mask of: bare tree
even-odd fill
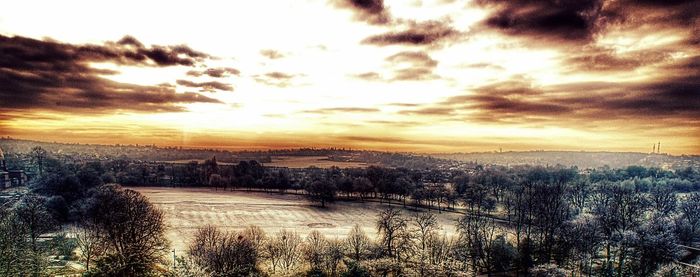
[[[305,259],[309,264],[312,270],[320,271],[324,264],[324,258],[327,241],[323,235],[318,231],[314,230],[307,235],[303,253]]]
[[[263,229],[258,226],[254,225],[253,225],[246,227],[247,228],[243,231],[243,235],[252,242],[258,252],[259,253],[263,252],[264,245],[267,240],[267,236]]]
[[[44,234],[57,229],[57,224],[47,209],[44,198],[33,194],[24,195],[16,206],[14,211],[19,222],[26,231],[26,235],[29,241],[30,251],[31,255],[30,262],[31,271],[33,276],[39,276],[46,266],[46,260],[43,258],[45,249],[39,242],[39,237]]]
[[[332,239],[327,242],[325,251],[324,252],[325,259],[326,271],[330,276],[337,276],[337,271],[338,265],[343,258],[345,252],[345,248],[343,242],[337,239]]]
[[[459,242],[460,246],[461,256],[467,260],[471,266],[473,274],[477,274],[490,268],[489,263],[492,260],[490,256],[491,245],[497,236],[501,232],[493,219],[488,218],[476,217],[466,215],[458,221],[457,228],[459,232]]]
[[[263,257],[269,261],[272,273],[275,274],[277,270],[278,266],[280,266],[282,258],[282,250],[279,244],[276,236],[266,241],[263,245],[263,249],[264,249],[262,253]]]
[[[428,244],[435,231],[438,227],[437,217],[432,213],[428,212],[418,213],[413,217],[413,222],[417,230],[417,236],[420,244],[419,257],[419,267],[420,275],[423,276],[425,275],[425,271],[426,261],[428,258]]]
[[[296,232],[284,230],[282,230],[277,233],[273,239],[274,248],[276,248],[275,254],[277,254],[279,259],[279,264],[284,271],[288,272],[296,267],[301,256],[301,250],[302,241],[300,236]]]
[[[346,243],[350,252],[351,257],[356,261],[361,261],[363,257],[369,249],[371,242],[369,238],[366,234],[362,229],[359,224],[355,224],[347,236]]]
[[[377,228],[380,239],[386,254],[391,257],[395,257],[397,248],[396,241],[403,233],[407,233],[408,224],[406,219],[402,216],[401,211],[393,208],[394,207],[390,207],[379,214],[379,218],[377,222]]]
[[[75,238],[76,245],[80,252],[80,256],[83,261],[85,261],[86,271],[90,271],[91,262],[97,258],[102,256],[104,252],[106,247],[104,239],[100,235],[97,229],[93,226],[85,225],[85,226],[73,228],[72,233],[74,234]]]
[[[188,252],[196,264],[210,273],[215,276],[247,276],[257,272],[257,262],[258,254],[252,241],[242,233],[236,232],[221,232],[216,227],[207,226],[198,230]]]

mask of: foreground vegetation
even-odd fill
[[[344,238],[326,238],[319,232],[301,234],[287,230],[266,234],[256,225],[235,231],[225,231],[209,226],[202,226],[191,241],[187,253],[170,262],[163,213],[137,192],[111,184],[117,182],[128,183],[150,178],[150,170],[159,166],[132,161],[62,162],[37,149],[30,160],[37,171],[29,193],[3,198],[0,208],[0,276],[43,276],[72,270],[90,276],[140,276],[147,275],[192,276],[302,275],[317,276],[452,276],[486,274],[528,274],[546,276],[681,276],[696,271],[700,238],[700,173],[694,168],[671,171],[636,166],[620,169],[581,170],[563,167],[475,167],[469,170],[417,170],[371,167],[364,169],[309,169],[297,171],[263,167],[254,162],[242,162],[236,165],[219,166],[215,159],[190,165],[188,174],[172,174],[173,178],[216,189],[250,189],[280,192],[294,190],[323,206],[339,199],[391,202],[376,218],[374,239],[357,226]],[[441,234],[434,212],[459,211],[463,215],[456,223],[457,235]],[[408,215],[399,208],[404,205],[430,208],[426,212]]]

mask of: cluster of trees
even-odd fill
[[[28,192],[16,198],[6,198],[0,207],[0,276],[46,276],[57,262],[74,259],[76,254],[85,263],[87,276],[141,276],[156,272],[168,247],[168,242],[163,235],[166,229],[162,212],[154,206],[142,195],[114,184],[114,180],[105,171],[101,163],[67,164],[46,157],[43,161],[41,174],[36,177]]]
[[[458,226],[471,238],[465,249],[472,249],[470,256],[474,270],[485,272],[493,271],[496,267],[485,262],[491,259],[488,249],[495,247],[503,250],[503,241],[511,243],[516,255],[508,267],[521,271],[538,266],[553,264],[577,274],[632,276],[649,276],[663,266],[679,260],[691,261],[697,258],[697,253],[684,251],[683,246],[695,247],[700,241],[700,208],[700,194],[696,192],[680,195],[671,187],[647,175],[653,173],[640,173],[637,167],[622,171],[605,172],[601,174],[579,175],[574,169],[533,167],[522,172],[503,185],[499,182],[491,183],[482,179],[477,175],[466,177],[464,204],[467,208],[467,215],[482,220],[491,215],[496,215],[502,224],[485,224],[475,220],[461,220]],[[629,175],[620,178],[622,172]]]
[[[56,261],[60,262],[74,258],[76,251],[86,266],[87,276],[141,276],[157,269],[168,246],[168,242],[164,237],[165,228],[162,212],[149,203],[145,197],[132,190],[123,189],[116,185],[105,185],[93,189],[81,201],[78,219],[70,222],[61,220],[55,216],[56,212],[50,204],[50,198],[32,193],[25,194],[17,200],[8,200],[0,205],[0,276],[46,276],[51,265]],[[70,223],[73,227],[68,230],[63,229]]]
[[[256,226],[250,226],[240,231],[226,232],[210,226],[203,227],[197,230],[186,256],[179,259],[173,274],[179,276],[203,275],[214,276],[257,276],[261,275],[286,276],[404,276],[453,275],[466,272],[458,268],[451,258],[452,238],[439,234],[440,228],[435,214],[428,212],[407,216],[401,210],[390,208],[383,211],[378,217],[376,227],[377,239],[372,239],[361,226],[355,225],[345,238],[328,238],[318,231],[309,232],[305,237],[294,231],[282,230],[269,235]]]

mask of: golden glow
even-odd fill
[[[199,67],[152,67],[117,65],[108,62],[92,63],[92,67],[118,72],[100,76],[116,82],[149,86],[170,83],[178,93],[196,92],[224,103],[178,104],[187,109],[183,112],[136,112],[122,111],[100,114],[75,114],[38,110],[28,110],[0,119],[0,134],[32,139],[100,143],[129,143],[238,148],[320,147],[329,146],[428,152],[456,151],[525,150],[537,149],[562,150],[648,151],[651,143],[661,140],[665,151],[672,153],[700,153],[698,119],[664,128],[645,126],[646,119],[616,118],[594,124],[579,118],[553,118],[540,122],[486,122],[472,118],[479,111],[467,107],[453,113],[411,113],[405,111],[442,103],[455,96],[474,95],[474,90],[485,85],[512,80],[526,80],[535,87],[591,82],[645,82],[659,77],[660,68],[689,58],[688,49],[678,49],[666,60],[634,69],[602,72],[573,71],[567,67],[570,54],[565,47],[531,46],[528,42],[490,30],[482,30],[476,25],[488,15],[486,10],[456,1],[450,5],[438,0],[408,5],[399,1],[386,1],[394,18],[409,18],[418,21],[445,19],[466,38],[428,47],[405,45],[377,46],[361,42],[369,36],[387,32],[391,28],[354,21],[352,11],[337,8],[324,0],[294,1],[200,1],[196,3],[175,1],[122,1],[107,3],[91,1],[31,1],[5,3],[0,14],[0,34],[17,35],[40,39],[46,37],[72,44],[99,44],[131,35],[148,45],[185,45],[215,57]],[[693,34],[676,30],[651,31],[641,28],[634,32],[614,29],[600,35],[594,45],[619,55],[670,47]],[[425,51],[437,64],[431,73],[438,77],[409,81],[391,80],[397,68],[385,59],[398,52]],[[215,81],[231,84],[234,91],[205,91],[176,84],[176,80]],[[205,67],[235,67],[241,74],[219,78],[187,76],[189,70],[203,70]],[[293,76],[279,85],[260,82],[270,72],[280,72]],[[266,48],[280,53],[281,58],[271,59],[259,54]],[[376,73],[377,80],[361,79],[356,76],[369,72]]]

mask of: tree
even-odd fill
[[[681,242],[687,245],[691,245],[699,240],[700,240],[700,193],[694,192],[685,197],[681,202],[679,206],[679,217],[676,223],[676,232],[678,235]]]
[[[351,258],[358,262],[360,262],[365,254],[367,253],[370,247],[371,243],[369,238],[362,229],[359,224],[356,224],[351,230],[348,234],[346,240],[347,247],[350,253]]]
[[[41,275],[45,265],[44,255],[46,250],[39,242],[39,237],[44,234],[57,229],[57,223],[52,217],[50,213],[46,208],[45,199],[41,197],[33,194],[29,194],[22,197],[15,209],[15,212],[20,224],[25,228],[27,237],[29,241],[29,249],[31,254],[30,263],[32,276],[37,276]]]
[[[364,200],[368,195],[368,194],[372,192],[373,188],[371,181],[367,178],[363,177],[360,177],[353,180],[353,190],[359,193],[361,200],[365,201]]]
[[[650,198],[651,206],[656,216],[661,217],[667,217],[671,215],[676,209],[677,205],[677,199],[676,194],[670,186],[665,186],[657,185],[650,190]]]
[[[306,243],[303,251],[305,260],[309,263],[311,270],[321,271],[324,263],[324,256],[327,242],[325,238],[321,233],[316,230],[314,230],[307,235],[306,239]]]
[[[325,259],[324,258],[325,269],[326,273],[330,276],[337,276],[338,265],[343,258],[345,252],[345,248],[343,242],[337,239],[332,239],[327,241],[326,247],[324,251],[324,255]]]
[[[105,185],[93,191],[84,208],[85,221],[95,227],[97,231],[106,242],[106,255],[97,260],[97,272],[104,274],[122,276],[146,274],[153,271],[158,263],[162,261],[162,257],[169,244],[165,236],[165,225],[162,211],[153,206],[144,196],[135,191],[122,188],[116,185]]]
[[[218,187],[223,185],[224,183],[223,179],[222,179],[221,175],[217,174],[214,173],[214,174],[209,175],[209,187],[213,187],[218,189]]]
[[[274,274],[278,265],[283,271],[288,272],[296,267],[301,256],[301,247],[302,241],[299,235],[295,232],[284,230],[280,230],[268,241],[265,247],[267,256],[271,263],[273,275]]]
[[[489,263],[491,260],[490,251],[492,243],[500,232],[493,219],[466,215],[457,222],[457,228],[459,235],[459,251],[462,251],[459,255],[463,261],[471,265],[473,274],[477,274],[482,271],[489,271]]]
[[[371,275],[369,271],[361,265],[358,261],[354,260],[344,262],[346,263],[347,270],[340,275],[342,277],[370,277]]]
[[[384,250],[388,256],[393,257],[398,256],[395,250],[399,247],[394,243],[399,237],[407,233],[408,223],[399,210],[390,207],[380,213],[377,223],[377,230]]]
[[[7,202],[0,200],[0,276],[26,276],[30,275],[31,266],[26,262],[31,260],[31,250],[27,238],[27,230],[24,224],[23,225],[12,207],[14,203],[10,201]]]
[[[48,152],[41,147],[39,146],[35,146],[37,147],[32,148],[30,152],[30,156],[32,161],[37,167],[39,171],[39,176],[43,175],[45,162],[48,156]]]
[[[419,256],[420,268],[420,275],[424,277],[425,271],[426,261],[428,258],[428,250],[429,242],[434,234],[436,228],[438,228],[438,224],[436,216],[433,213],[427,212],[423,213],[417,213],[413,218],[413,222],[417,230],[418,236],[417,235],[420,245],[420,252]]]
[[[105,242],[100,235],[98,231],[94,226],[86,225],[86,226],[74,228],[72,232],[75,237],[75,241],[80,252],[80,256],[83,261],[85,261],[86,271],[90,271],[91,262],[97,258],[102,256],[104,252],[106,247]]]
[[[641,226],[636,232],[635,240],[633,243],[632,259],[629,266],[634,275],[639,276],[649,276],[658,269],[661,265],[669,263],[677,259],[679,251],[677,240],[673,232],[673,226],[668,218],[655,218]]]
[[[326,202],[331,202],[335,199],[336,191],[336,186],[331,182],[326,180],[320,179],[321,180],[316,180],[310,183],[306,188],[307,194],[309,198],[313,201],[320,202],[322,207],[325,207]]]
[[[248,276],[258,271],[257,266],[258,253],[252,240],[244,235],[246,233],[232,232],[221,232],[216,227],[206,226],[196,230],[194,239],[190,245],[188,252],[195,264],[214,276]]]
[[[608,272],[612,272],[616,270],[618,274],[622,274],[625,269],[625,262],[630,253],[629,252],[633,238],[629,237],[633,234],[634,229],[641,225],[648,206],[647,200],[642,193],[636,190],[633,184],[624,181],[617,183],[604,183],[599,186],[593,198],[593,202],[592,213],[597,217],[605,242],[606,261],[604,266]],[[617,245],[617,268],[613,269],[613,247]]]
[[[247,226],[243,232],[243,236],[250,240],[253,244],[258,254],[259,253],[263,253],[264,245],[267,240],[267,235],[261,227],[255,225]]]

